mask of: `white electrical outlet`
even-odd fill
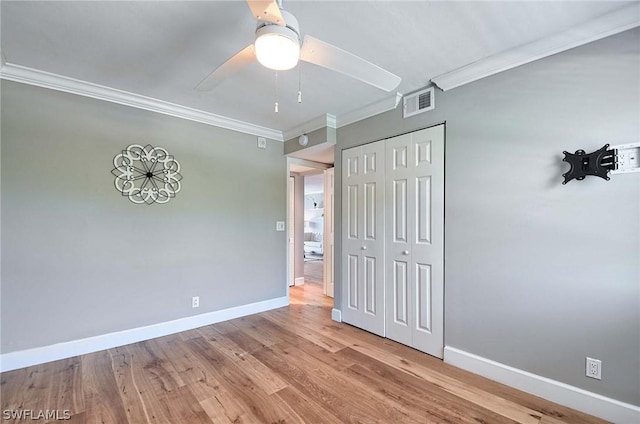
[[[258,137],[257,140],[257,147],[261,149],[266,149],[266,138],[262,137]]]
[[[276,231],[285,231],[285,222],[283,221],[276,221]]]
[[[192,299],[192,308],[198,308],[199,306],[199,296],[194,296]]]
[[[601,360],[586,357],[586,376],[592,378],[596,379],[601,380],[602,363]]]

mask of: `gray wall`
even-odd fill
[[[275,232],[275,221],[286,219],[286,165],[281,142],[269,141],[266,150],[256,149],[256,137],[132,108],[2,80],[1,163],[2,250],[1,301],[2,353],[53,344],[167,321],[193,315],[285,296],[286,232]],[[111,173],[113,157],[131,143],[152,144],[166,148],[181,163],[184,178],[181,192],[166,205],[135,205],[116,191]],[[191,309],[191,296],[200,295],[200,309]]]
[[[404,120],[400,108],[339,129],[336,156],[336,211],[341,209],[340,176],[340,150],[446,121],[445,292],[445,344],[471,353],[629,403],[640,405],[640,174],[616,175],[609,182],[593,177],[560,185],[565,166],[562,151],[595,150],[606,143],[621,144],[640,141],[640,31],[636,29],[478,81],[445,93],[436,89],[436,110]],[[585,356],[603,360],[602,381],[585,378]],[[339,276],[336,272],[336,305],[341,305]],[[340,259],[340,239],[336,238],[336,259]],[[336,234],[340,234],[340,213],[336,215]]]

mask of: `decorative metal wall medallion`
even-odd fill
[[[123,196],[127,196],[132,202],[139,204],[167,203],[171,199],[180,191],[182,175],[179,173],[180,165],[164,148],[148,145],[144,146],[133,144],[114,157],[113,162],[115,167],[111,172],[116,177],[114,182],[116,188]]]

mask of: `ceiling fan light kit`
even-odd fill
[[[280,71],[291,69],[297,65],[300,57],[300,49],[301,43],[298,28],[298,23],[296,18],[288,12],[284,10],[279,10],[288,24],[284,27],[276,24],[260,22],[257,27],[255,35],[255,50],[257,61],[267,68]]]

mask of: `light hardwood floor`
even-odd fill
[[[470,423],[475,424],[525,423],[529,424],[599,423],[603,421],[515,390],[445,364],[441,361],[404,346],[330,319],[332,300],[323,296],[320,284],[291,287],[291,306],[143,342],[1,374],[1,406],[3,411],[21,409],[71,411],[71,423],[186,423],[248,423],[271,424],[311,423]]]
[[[304,277],[305,283],[323,284],[323,272],[324,262],[321,260],[316,260],[312,261],[304,261]]]

